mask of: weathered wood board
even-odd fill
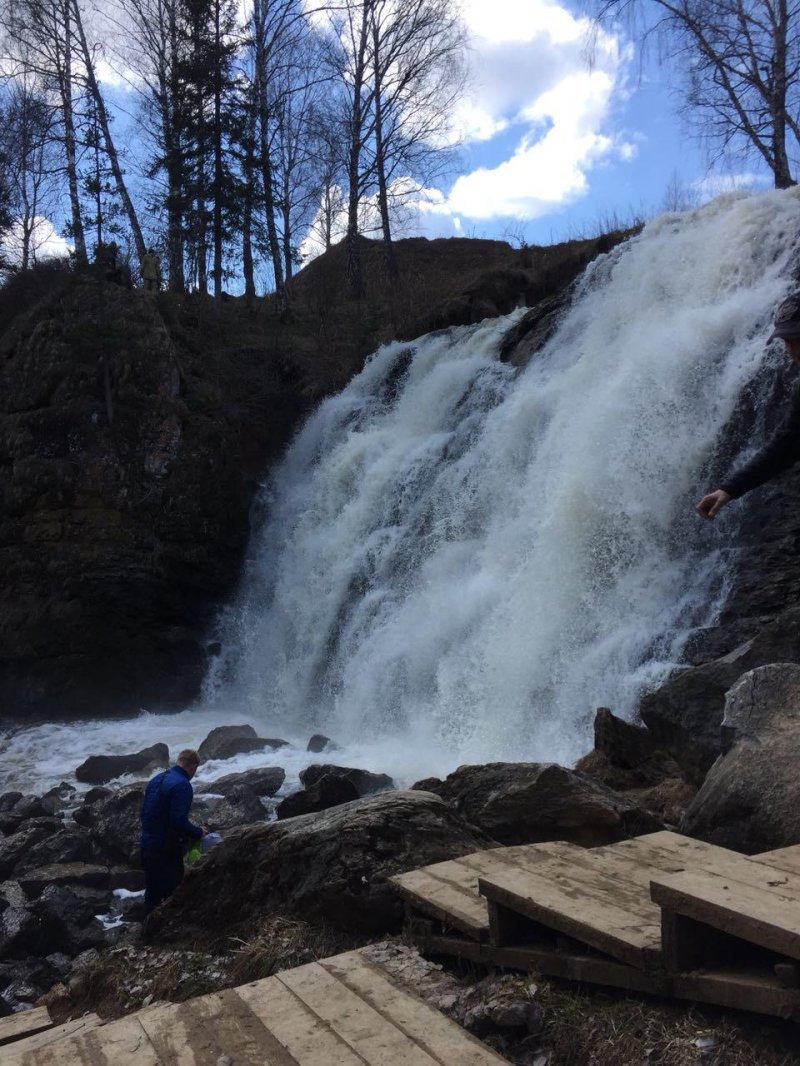
[[[651,886],[651,898],[663,909],[782,955],[800,960],[800,876],[761,865],[739,857],[738,864],[732,861],[724,874],[701,869],[672,874],[654,874]]]
[[[38,1007],[0,1018],[0,1046],[4,1045],[53,1027],[54,1024],[46,1007]]]
[[[9,1044],[0,1056],[1,1066],[215,1066],[227,1056],[236,1066],[502,1066],[505,1060],[406,989],[355,951],[235,988],[193,999],[181,1004],[158,1005],[106,1024],[84,1019]]]

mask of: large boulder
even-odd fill
[[[797,774],[800,763],[800,666],[793,664],[773,664],[750,671],[728,693],[721,731],[723,752],[711,768],[702,786],[687,811],[681,828],[686,834],[750,854],[800,843],[800,787]]]
[[[306,788],[287,796],[276,808],[277,819],[284,819],[321,811],[358,799],[358,792],[354,784],[346,778],[333,775],[323,775]]]
[[[194,791],[196,797],[206,793],[212,793],[226,796],[242,787],[248,788],[255,792],[257,796],[272,796],[279,791],[284,782],[286,774],[284,769],[280,767],[262,767],[224,776],[213,781],[195,785]]]
[[[13,875],[18,879],[20,874],[51,864],[61,864],[88,863],[93,857],[92,842],[89,833],[84,829],[73,825],[62,829],[48,836],[24,852],[14,866]]]
[[[45,828],[41,827],[21,828],[12,835],[0,840],[0,881],[6,879],[27,853],[38,844],[46,839],[51,833]]]
[[[305,788],[309,788],[322,778],[326,776],[346,779],[354,786],[359,797],[368,795],[395,787],[393,779],[389,775],[373,773],[359,768],[345,767],[329,764],[313,764],[301,771],[299,777]]]
[[[36,899],[48,885],[102,889],[109,889],[111,885],[111,872],[107,866],[82,862],[52,864],[27,870],[15,878],[29,899]]]
[[[169,766],[169,751],[166,744],[159,743],[135,753],[119,755],[105,755],[91,756],[75,770],[77,781],[94,785],[100,785],[126,774],[138,773],[157,768],[165,768]]]
[[[144,790],[143,785],[137,784],[118,790],[109,797],[81,807],[74,813],[75,820],[90,830],[92,839],[102,859],[111,862],[137,863],[141,826],[140,819]]]
[[[720,752],[720,727],[724,713],[726,693],[745,673],[760,666],[777,662],[800,663],[800,608],[792,608],[764,627],[752,638],[716,660],[677,672],[655,691],[642,698],[639,708],[640,715],[656,742],[673,756],[688,780],[699,785]]]
[[[664,827],[653,814],[628,802],[609,789],[556,764],[521,763],[492,763],[461,766],[436,787],[437,794],[452,804],[465,819],[485,833],[507,845],[562,839],[589,846],[604,844]]]
[[[262,821],[266,818],[267,812],[256,791],[244,786],[228,790],[227,795],[216,795],[212,793],[196,795],[189,818],[195,823],[203,825],[214,831],[225,830]]]
[[[146,936],[171,941],[226,939],[232,935],[248,935],[264,915],[277,912],[294,915],[303,920],[371,934],[400,928],[403,910],[401,900],[388,883],[390,875],[492,846],[492,840],[467,823],[440,798],[424,792],[396,791],[358,800],[323,812],[232,831],[196,868],[192,868],[174,896],[150,916],[145,928]]]
[[[268,749],[275,750],[288,744],[285,740],[271,738],[259,738],[252,726],[244,724],[217,727],[211,731],[198,748],[201,764],[213,759],[226,759],[242,754]]]

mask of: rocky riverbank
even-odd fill
[[[596,992],[583,993],[535,979],[443,970],[398,941],[403,917],[400,899],[387,883],[392,874],[480,849],[559,838],[591,847],[669,826],[749,853],[800,840],[793,769],[800,704],[800,666],[769,665],[746,674],[729,693],[715,763],[700,789],[650,729],[621,721],[603,707],[595,715],[595,749],[572,770],[552,764],[501,763],[460,767],[443,780],[431,778],[399,791],[388,775],[335,764],[336,745],[326,737],[312,737],[301,789],[280,798],[285,772],[275,764],[219,777],[197,787],[192,817],[221,832],[222,842],[190,870],[176,893],[141,926],[142,877],[137,860],[138,821],[145,780],[112,788],[120,773],[149,775],[168,763],[170,754],[161,743],[126,756],[94,756],[76,768],[75,777],[40,797],[7,792],[0,800],[0,1009],[7,1012],[45,1001],[59,1018],[93,1009],[111,1017],[161,999],[180,999],[268,975],[280,969],[368,943],[413,986],[520,1066],[576,1063],[571,1047],[603,1046],[604,1062],[787,1064],[782,1026],[736,1022],[710,1010],[701,1015],[670,1006],[648,1007]],[[200,746],[204,760],[234,758],[240,751],[281,754],[285,740],[261,737],[248,725],[215,728]],[[643,1042],[662,1050],[642,1060]],[[618,1025],[637,1028],[620,1042]],[[566,1016],[572,1016],[573,1044],[567,1039]]]

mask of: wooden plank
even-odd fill
[[[477,893],[471,894],[462,887],[439,880],[424,868],[393,877],[394,886],[418,908],[478,939],[484,938],[488,933],[488,918],[485,903]]]
[[[575,952],[565,952],[536,945],[499,947],[489,944],[480,944],[464,938],[433,936],[415,940],[424,953],[458,958],[466,961],[602,985],[641,993],[666,995],[669,991],[669,979],[662,973],[645,971],[627,966],[612,959]]]
[[[293,970],[283,971],[275,977],[318,1016],[370,1066],[439,1066],[434,1059],[364,1000],[352,991],[317,962]]]
[[[358,1054],[307,1006],[275,977],[237,987],[234,992],[261,1021],[287,1057],[287,1062],[299,1066],[364,1066],[364,1059]]]
[[[482,878],[480,884],[481,892],[495,902],[638,968],[655,968],[660,960],[660,918],[658,911],[648,905],[641,892],[631,891],[617,881],[599,876],[588,870],[575,869],[571,871],[552,870],[552,861],[543,864],[540,871],[512,870],[495,873],[490,879]]]
[[[500,864],[517,867],[537,865],[551,858],[565,858],[587,851],[576,845],[562,841],[549,841],[535,844],[512,846],[468,854],[451,861],[466,866],[480,875],[490,873]]]
[[[380,967],[364,958],[361,952],[351,952],[321,961],[321,966],[368,1003],[422,1048],[441,1066],[499,1066],[506,1061],[482,1043],[467,1033],[437,1010],[406,990],[398,987]]]
[[[140,1016],[141,1023],[161,1060],[171,1066],[216,1066],[220,1058],[227,1055],[239,1066],[293,1066],[294,1061],[270,1034],[256,1015],[231,989],[154,1010]]]
[[[746,1010],[796,1021],[800,1020],[800,990],[782,988],[776,978],[760,973],[737,970],[692,973],[676,976],[672,982],[672,994],[677,998],[714,1004],[724,1007]]]
[[[763,867],[758,884],[747,883],[703,870],[686,871],[682,873],[654,875],[651,885],[651,898],[665,909],[706,924],[723,932],[784,955],[800,959],[800,893],[791,892],[790,874],[776,880],[776,871]]]
[[[759,863],[767,865],[795,874],[800,874],[800,845],[795,845],[759,854],[751,858]]]
[[[40,1007],[22,1011],[0,1019],[0,1046],[44,1030],[50,1028],[54,1025],[47,1007]]]
[[[82,1019],[55,1027],[47,1032],[13,1044],[3,1050],[2,1066],[171,1066],[173,1064],[159,1058],[135,1014],[112,1022],[104,1023],[95,1017],[95,1024],[84,1024],[82,1028],[77,1028],[77,1022],[86,1022]],[[52,1037],[47,1043],[41,1042],[41,1037]]]

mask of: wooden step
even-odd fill
[[[498,848],[471,854],[391,877],[390,881],[414,909],[437,919],[447,926],[457,929],[478,941],[488,939],[490,931],[487,904],[478,891],[479,877],[498,868],[535,864],[548,858],[584,850],[564,842],[546,842],[537,844]]]
[[[480,879],[480,890],[498,910],[494,941],[501,946],[521,932],[512,916],[521,915],[544,927],[573,938],[628,965],[641,969],[656,969],[660,960],[660,911],[649,901],[647,892],[634,875],[633,864],[613,862],[613,873],[609,871],[607,857],[594,864],[590,860],[592,852],[586,852],[576,861],[551,859],[536,869],[508,869]],[[508,927],[508,937],[500,931]]]
[[[800,875],[762,865],[742,857],[728,858],[725,873],[701,869],[672,874],[654,874],[651,886],[651,898],[668,913],[694,922],[785,956],[800,960]],[[678,937],[696,934],[693,925],[675,930]]]
[[[9,1044],[0,1057],[3,1066],[216,1066],[225,1055],[237,1066],[501,1066],[506,1061],[405,988],[398,986],[376,965],[362,958],[359,952],[352,952],[235,988],[193,999],[181,1004],[157,1005],[107,1024],[82,1020]]]
[[[54,1024],[46,1007],[40,1007],[22,1011],[0,1019],[0,1046],[4,1045],[53,1027]]]
[[[795,845],[759,854],[752,857],[757,862],[800,875],[800,845]]]

